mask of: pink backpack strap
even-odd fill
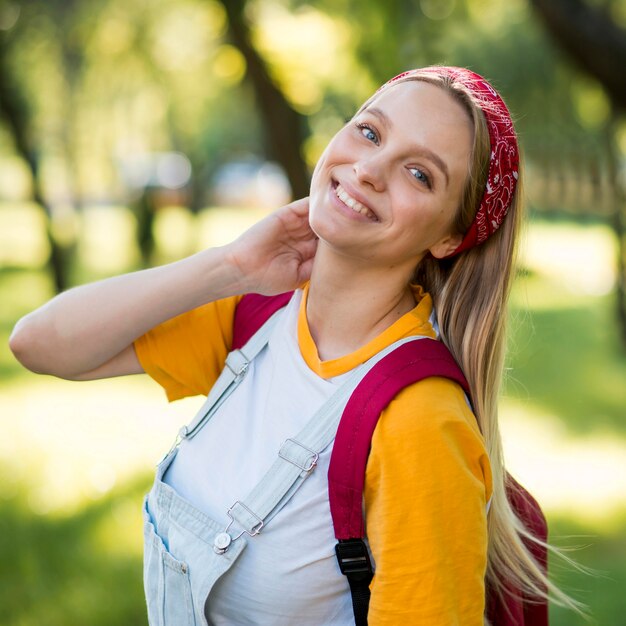
[[[369,600],[369,585],[373,572],[363,540],[364,532],[362,501],[366,466],[374,430],[382,412],[393,398],[405,387],[431,376],[445,377],[459,383],[469,397],[469,386],[461,370],[444,344],[435,340],[425,338],[404,344],[385,357],[369,371],[354,391],[343,412],[332,451],[329,470],[329,499],[335,534],[339,542],[336,547],[337,556],[341,570],[349,579],[357,626],[366,626]],[[492,624],[500,626],[548,626],[548,605],[544,602],[534,602],[509,586],[509,594],[503,600],[487,589],[487,613]],[[547,541],[547,524],[539,505],[529,493],[507,474],[507,495],[512,507],[534,535],[543,541]],[[532,543],[528,548],[547,572],[547,557],[546,550]]]
[[[428,377],[435,376],[445,377],[458,382],[469,395],[469,387],[463,374],[443,342],[428,338],[424,338],[403,344],[378,362],[365,376],[352,394],[344,410],[335,439],[328,472],[330,508],[337,539],[341,540],[365,536],[362,509],[362,497],[366,465],[373,433],[381,413],[389,403],[403,388]]]
[[[233,344],[231,349],[235,350],[244,346],[247,342],[275,312],[287,305],[294,292],[288,292],[273,296],[265,296],[258,294],[245,294],[236,307],[233,328]]]
[[[395,396],[405,387],[430,376],[442,376],[456,381],[469,393],[469,387],[464,376],[444,344],[434,339],[422,338],[401,345],[384,357],[370,369],[353,392],[342,414],[331,455],[328,477],[330,508],[337,542],[335,549],[340,570],[347,578],[349,583],[356,626],[367,626],[370,591],[369,586],[374,574],[367,547],[364,542],[364,523],[362,509],[362,498],[366,465],[373,433],[381,413]]]

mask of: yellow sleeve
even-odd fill
[[[486,504],[491,495],[491,469],[481,434],[460,387],[447,379],[432,377],[406,388],[392,401],[383,413],[375,430],[367,466],[364,494],[367,535],[375,565],[368,620],[370,626],[409,624],[413,626],[483,626],[487,540]]]
[[[235,296],[207,304],[170,319],[149,331],[134,342],[134,347],[139,361],[145,372],[163,387],[170,401],[193,395],[206,395],[216,380],[224,366],[225,360],[232,344],[234,312],[241,296]]]

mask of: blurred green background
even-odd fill
[[[502,430],[510,471],[537,496],[548,517],[552,542],[595,573],[581,574],[554,558],[550,566],[555,581],[590,608],[592,625],[626,625],[626,356],[625,203],[626,133],[623,70],[626,65],[626,3],[622,0],[389,0],[338,0],[307,3],[296,0],[56,0],[0,3],[0,625],[131,625],[147,623],[142,592],[140,500],[150,483],[153,466],[169,447],[179,424],[191,417],[199,397],[168,404],[159,389],[144,376],[76,384],[23,371],[10,354],[6,342],[16,320],[63,289],[110,275],[175,260],[204,247],[227,242],[274,207],[307,193],[308,175],[328,140],[378,84],[403,69],[434,63],[465,65],[489,77],[503,94],[515,116],[525,157],[529,222],[522,246],[522,265],[512,296],[510,352],[502,408]],[[552,625],[586,624],[578,615],[551,607]]]

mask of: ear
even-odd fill
[[[459,234],[451,234],[446,236],[429,248],[429,251],[434,258],[441,259],[446,257],[456,250],[463,240],[463,236]]]

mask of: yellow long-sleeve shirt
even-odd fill
[[[384,411],[375,430],[367,466],[364,495],[367,535],[376,566],[369,612],[369,624],[411,624],[429,626],[483,626],[487,539],[486,504],[491,496],[490,466],[481,435],[461,388],[449,379],[429,378],[411,386],[399,393]],[[230,298],[203,306],[164,323],[137,340],[134,346],[144,370],[163,386],[170,400],[190,395],[207,394],[220,372],[232,341],[233,316],[239,298]],[[341,375],[400,338],[416,334],[435,336],[429,319],[433,307],[430,297],[415,288],[416,307],[375,339],[352,354],[330,361],[320,361],[306,318],[306,290],[302,301],[298,322],[298,343],[303,358],[312,371],[325,378]]]

